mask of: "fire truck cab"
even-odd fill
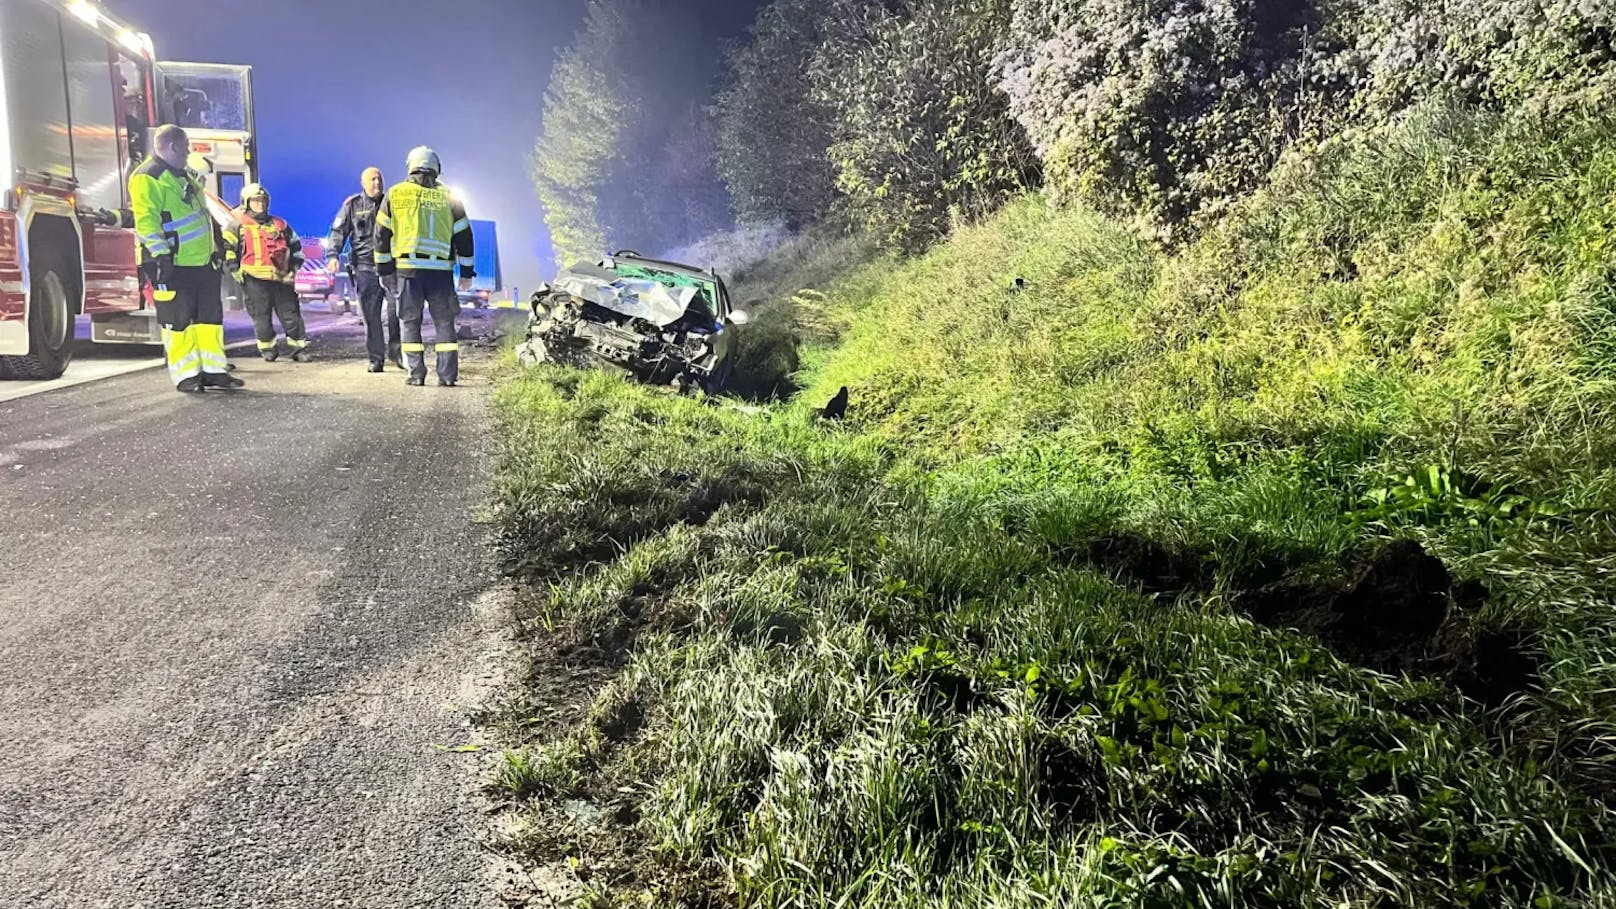
[[[140,282],[127,188],[129,174],[149,154],[151,129],[168,121],[187,127],[195,151],[212,164],[206,182],[216,197],[256,178],[249,68],[156,62],[151,38],[112,17],[88,0],[5,0],[0,3],[0,349],[0,378],[53,378],[64,373],[73,355],[76,316],[89,315],[95,342],[159,343],[160,333]]]

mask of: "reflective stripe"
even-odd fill
[[[140,242],[154,256],[168,255],[172,253],[172,248],[164,235],[144,235],[139,237]]]
[[[439,353],[450,352],[456,352],[459,350],[458,343],[454,342],[447,343],[435,343],[435,351]]]
[[[163,226],[165,232],[174,232],[190,226],[205,217],[205,211],[199,210],[192,213],[183,218],[170,222],[165,223]]]
[[[293,339],[288,337],[286,340],[289,347],[301,349],[307,347],[309,343],[307,339]]]
[[[209,226],[203,225],[179,236],[178,240],[181,245],[193,240],[198,239],[208,234],[209,230]]]
[[[475,258],[462,256],[457,259],[459,265],[468,268],[474,268],[476,263]]]
[[[423,238],[417,240],[412,251],[447,257],[452,249],[452,243],[442,242]]]
[[[398,267],[416,270],[450,271],[453,267],[453,263],[444,259],[417,258],[412,256],[405,256],[398,261]]]
[[[258,341],[257,344],[258,349],[265,350],[273,349],[276,345],[276,340],[270,340],[268,341]]]
[[[176,384],[182,380],[200,374],[201,370],[200,358],[197,353],[193,352],[183,357],[180,361],[169,364],[169,371],[171,378]]]
[[[374,255],[374,261],[379,264],[392,262],[394,258],[391,253],[376,252]]]
[[[403,342],[401,345],[402,352],[409,353],[421,353],[425,351],[425,347],[424,343]]]
[[[458,233],[464,230],[469,229],[470,225],[470,221],[465,217],[454,222],[452,229],[454,233]]]

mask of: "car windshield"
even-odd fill
[[[652,280],[671,288],[684,287],[692,287],[697,289],[699,298],[709,313],[714,312],[716,295],[716,285],[714,281],[676,272],[644,266],[619,263],[614,269],[614,273],[622,277]]]

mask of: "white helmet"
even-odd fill
[[[266,189],[259,183],[250,183],[243,186],[240,195],[240,203],[242,207],[247,207],[251,199],[261,196],[265,199],[267,209],[270,196]]]
[[[406,167],[406,172],[410,174],[426,171],[436,175],[441,173],[441,164],[438,154],[428,146],[417,146],[408,153]]]

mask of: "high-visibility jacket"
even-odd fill
[[[379,271],[385,274],[395,269],[449,271],[458,265],[460,277],[475,277],[474,251],[470,223],[463,206],[432,179],[414,174],[410,180],[396,185],[386,192],[376,218],[375,261]]]
[[[205,266],[211,264],[216,248],[215,225],[207,209],[203,187],[193,178],[153,156],[135,170],[129,180],[129,192],[142,264],[164,256],[173,256],[174,264],[180,266]]]
[[[242,211],[239,215],[241,223],[225,232],[226,259],[233,269],[262,280],[284,280],[293,277],[302,263],[301,243],[295,232],[284,219],[267,215],[262,217]]]

